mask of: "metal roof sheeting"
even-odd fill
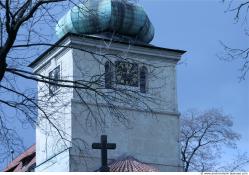
[[[91,0],[79,5],[75,6],[61,18],[56,26],[56,33],[59,38],[63,36],[68,33],[85,34],[97,34],[107,32],[115,33],[131,37],[136,40],[146,43],[148,43],[153,39],[154,35],[154,28],[147,15],[143,8],[140,5],[128,2],[127,0]]]

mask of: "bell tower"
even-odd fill
[[[56,27],[56,33],[60,39],[54,45],[30,64],[36,74],[48,77],[47,81],[38,83],[38,102],[42,108],[38,113],[38,125],[36,129],[36,171],[97,171],[101,165],[99,152],[91,148],[92,143],[98,142],[101,135],[108,135],[108,140],[112,143],[116,143],[116,149],[108,153],[109,162],[124,156],[131,156],[162,171],[182,171],[182,164],[180,158],[179,131],[179,115],[177,102],[176,65],[185,51],[158,47],[149,44],[154,35],[154,29],[147,15],[141,6],[129,2],[125,0],[92,0],[74,7],[61,19]],[[91,9],[94,13],[86,15],[87,9]]]

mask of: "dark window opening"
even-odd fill
[[[112,64],[110,61],[107,61],[105,64],[105,88],[110,89],[108,88],[112,88],[113,75],[113,71]]]
[[[116,82],[117,84],[138,87],[138,64],[134,63],[130,63],[122,61],[116,61],[115,64]]]
[[[15,166],[5,172],[14,172],[18,165],[15,165]]]
[[[147,89],[147,77],[148,71],[146,67],[144,65],[142,68],[141,66],[140,73],[140,92],[142,93],[146,93]]]
[[[23,158],[21,161],[22,161],[22,165],[23,167],[28,165],[32,160],[35,156],[35,153],[32,153],[32,154],[28,156]]]
[[[55,69],[50,72],[49,73],[49,83],[50,81],[49,86],[49,93],[50,95],[54,95],[56,90],[60,89],[59,88],[58,83],[58,79],[59,81],[61,77],[60,76],[60,66],[57,66]]]
[[[32,164],[27,170],[27,172],[34,172],[35,171],[36,163]]]

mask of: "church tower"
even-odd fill
[[[179,129],[179,115],[177,102],[176,71],[176,65],[185,51],[163,48],[149,44],[154,35],[154,29],[148,17],[142,7],[126,0],[92,0],[74,7],[60,19],[56,27],[56,34],[60,39],[50,48],[30,64],[37,76],[44,76],[44,82],[38,82],[38,103],[40,107],[38,111],[38,125],[36,129],[36,171],[96,171],[101,167],[100,151],[92,149],[92,143],[99,142],[100,136],[104,134],[108,136],[108,141],[116,144],[116,149],[108,151],[108,163],[126,156],[131,156],[138,160],[154,167],[161,171],[182,171],[182,164],[180,158]]]

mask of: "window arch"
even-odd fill
[[[143,65],[140,69],[140,92],[142,93],[146,93],[147,91],[147,85],[148,87],[147,83],[148,73],[148,69],[144,66]]]
[[[105,88],[110,88],[112,87],[113,75],[113,67],[111,62],[109,61],[108,60],[105,64]]]

